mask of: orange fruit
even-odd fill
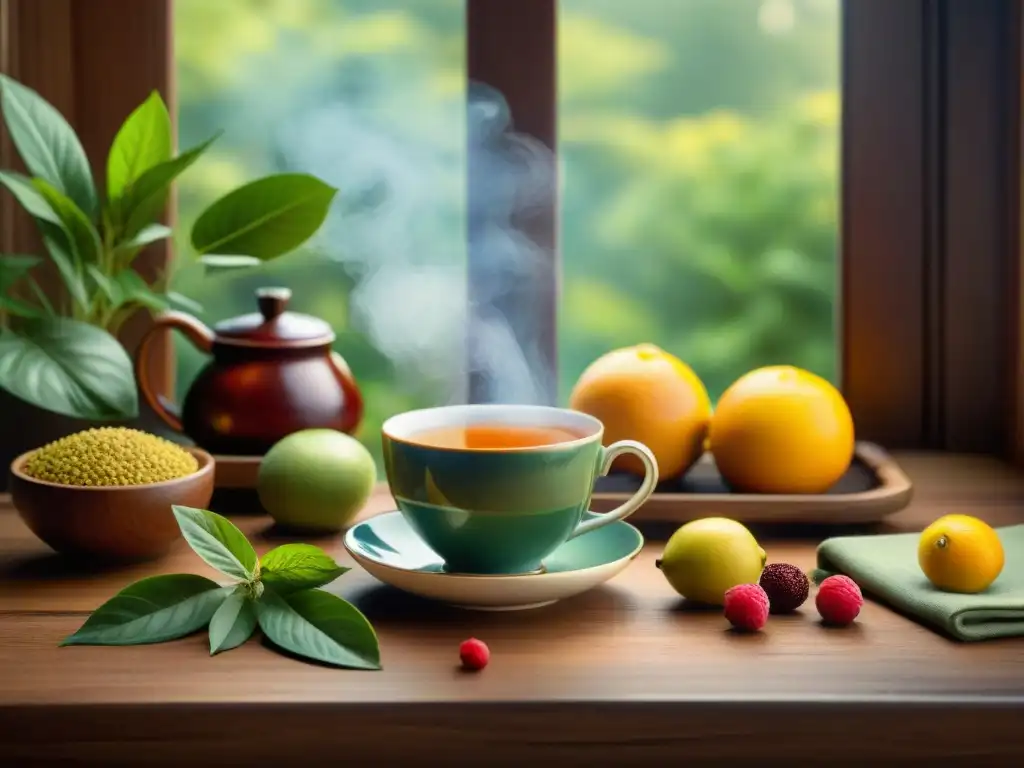
[[[984,591],[996,580],[1004,567],[1004,549],[996,531],[983,521],[967,515],[951,514],[939,518],[922,532],[918,546],[918,559],[920,567],[928,579],[939,589],[950,592],[967,593],[976,593]]]
[[[732,489],[739,492],[812,494],[825,492],[846,472],[854,454],[854,426],[850,411],[842,396],[832,384],[811,372],[790,366],[772,366],[757,369],[742,376],[729,387],[718,402],[709,429],[709,449],[723,478]]]
[[[613,350],[600,357],[584,370],[570,395],[569,407],[597,417],[604,425],[604,445],[627,438],[646,444],[656,457],[661,479],[682,476],[702,454],[711,408],[710,398],[703,384],[691,368],[676,357],[651,343]],[[638,475],[643,475],[643,466],[635,457],[626,455],[617,460],[614,467]]]

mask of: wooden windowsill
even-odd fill
[[[851,630],[827,630],[816,624],[813,605],[805,605],[800,616],[772,618],[765,632],[750,637],[730,634],[720,614],[681,611],[678,599],[653,565],[667,531],[647,527],[648,543],[638,560],[604,588],[544,609],[512,613],[465,612],[419,601],[389,590],[356,567],[331,587],[363,609],[379,632],[384,668],[380,673],[334,670],[282,657],[255,641],[211,660],[204,634],[160,646],[57,648],[58,641],[79,626],[87,613],[130,581],[157,572],[210,572],[184,547],[158,564],[101,573],[74,573],[30,535],[4,499],[0,513],[0,753],[10,765],[75,758],[109,764],[257,763],[300,755],[329,756],[349,764],[398,764],[428,755],[442,764],[513,764],[548,756],[570,764],[635,764],[672,754],[692,760],[746,756],[793,760],[834,753],[852,761],[961,754],[996,760],[1024,756],[1018,716],[1024,701],[1024,639],[957,644],[871,601]],[[896,454],[915,484],[914,503],[884,526],[885,530],[915,530],[948,511],[968,511],[999,525],[1024,521],[1024,477],[993,459],[947,455]],[[827,532],[786,530],[774,536],[758,531],[771,559],[811,568],[816,544]],[[457,670],[457,644],[476,635],[492,647],[492,664],[480,674]],[[266,517],[235,518],[261,551],[281,542],[266,536]],[[351,566],[338,537],[315,542]],[[383,487],[364,514],[379,512],[391,504]]]

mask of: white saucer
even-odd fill
[[[622,571],[639,553],[643,546],[643,537],[637,529],[625,522],[616,522],[566,542],[544,561],[544,571],[533,574],[515,575],[477,575],[451,574],[443,571],[443,561],[412,531],[399,510],[380,514],[351,528],[345,535],[344,546],[362,567],[379,580],[403,591],[468,609],[498,611],[527,609],[544,606],[589,590],[607,581]],[[600,516],[588,512],[587,519]]]

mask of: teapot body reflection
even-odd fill
[[[282,288],[265,288],[256,291],[259,312],[225,320],[211,329],[192,316],[179,312],[166,312],[154,317],[154,325],[140,342],[135,359],[135,369],[142,396],[163,421],[211,453],[233,455],[263,455],[275,442],[297,430],[321,427],[352,433],[358,426],[363,416],[363,401],[355,379],[342,357],[330,349],[335,337],[331,327],[319,319],[286,311],[291,292]],[[197,349],[212,356],[186,393],[180,412],[157,393],[149,367],[148,348],[159,331],[167,329],[180,330]]]

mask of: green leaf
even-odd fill
[[[86,267],[87,272],[103,295],[113,307],[119,307],[124,301],[124,297],[117,282],[105,274],[99,265],[91,264]]]
[[[340,566],[329,556],[318,547],[306,544],[286,544],[275,548],[266,554],[260,561],[260,572],[263,583],[281,594],[323,586],[334,580],[350,569]]]
[[[165,209],[173,181],[200,157],[219,136],[218,134],[207,141],[181,154],[175,158],[158,164],[145,171],[136,182],[126,189],[115,209],[117,220],[124,223],[123,234],[129,238],[133,237],[147,226],[157,221]]]
[[[174,505],[172,509],[185,539],[196,553],[209,565],[226,575],[248,581],[254,578],[258,567],[258,559],[255,551],[242,532],[224,517],[210,511]]]
[[[20,282],[29,276],[32,269],[42,261],[39,257],[28,255],[0,255],[0,308],[9,314],[24,318],[41,318],[47,316],[46,307],[37,307],[10,295],[13,288]],[[29,282],[34,291],[36,286],[35,282]]]
[[[134,302],[157,312],[162,311],[168,308],[168,303],[164,296],[153,290],[135,270],[129,268],[121,271],[114,278],[123,298],[122,303]]]
[[[50,301],[33,276],[29,275],[26,281],[41,307],[43,311],[44,316],[53,317],[57,315]]]
[[[251,636],[257,624],[257,617],[254,603],[244,586],[238,586],[221,604],[210,621],[209,636],[211,656],[219,652],[230,650],[246,642]]]
[[[107,162],[107,195],[109,200],[115,200],[146,171],[158,164],[168,161],[172,156],[172,131],[170,115],[159,93],[154,90],[149,97],[129,115],[119,130],[111,146]]]
[[[223,271],[232,271],[244,268],[249,268],[261,265],[263,262],[254,256],[237,255],[215,254],[208,254],[200,257],[200,261],[204,267],[204,274],[213,274]]]
[[[247,184],[229,193],[209,206],[194,223],[191,234],[192,247],[200,254],[223,253],[253,256],[262,260],[269,260],[293,250],[315,234],[325,219],[337,190],[311,175],[291,173],[269,176]]]
[[[5,294],[16,284],[31,272],[42,260],[38,257],[30,255],[20,255],[9,254],[0,256],[0,297]]]
[[[65,234],[54,225],[42,222],[40,227],[43,232],[43,241],[52,260],[56,266],[68,293],[81,307],[88,308],[90,304],[88,293],[82,275],[77,268],[74,259],[67,246]]]
[[[820,568],[814,568],[807,572],[806,574],[809,580],[816,586],[820,586],[821,582],[830,576],[835,575],[834,572]]]
[[[43,308],[32,305],[19,299],[8,296],[0,295],[0,310],[3,310],[9,314],[23,318],[34,319],[41,319],[46,317],[47,313]]]
[[[364,615],[352,605],[339,597],[318,589],[313,589],[282,596],[270,590],[266,591],[257,606],[259,625],[265,636],[274,644],[287,651],[315,660],[341,667],[364,669],[380,669],[379,645],[374,630]]]
[[[34,186],[57,214],[76,260],[83,264],[97,262],[101,249],[99,235],[95,227],[86,215],[71,199],[42,179],[37,178],[32,180]]]
[[[149,577],[128,586],[93,612],[79,630],[62,641],[59,645],[132,645],[164,642],[190,634],[207,625],[231,588],[223,588],[214,581],[198,575],[180,574]]]
[[[128,268],[121,271],[112,277],[107,275],[97,265],[88,265],[87,270],[89,275],[110,304],[113,310],[126,304],[134,303],[158,312],[169,308],[169,303],[163,295],[153,290],[135,270]]]
[[[166,294],[167,301],[173,306],[179,309],[198,314],[203,312],[203,306],[190,298],[178,292],[171,291]]]
[[[0,171],[0,183],[8,189],[20,205],[32,216],[62,226],[62,221],[56,212],[34,186],[31,178],[9,171]]]
[[[12,140],[30,173],[44,180],[71,200],[92,219],[96,216],[98,208],[96,191],[87,157],[75,132],[59,112],[37,93],[6,76],[0,74],[0,106]]]
[[[0,386],[11,394],[42,409],[76,418],[100,420],[137,417],[138,401],[131,359],[120,343],[106,331],[85,323],[64,318],[25,322],[17,333],[7,329],[0,334]]]
[[[129,250],[142,247],[167,238],[171,237],[173,233],[172,229],[162,224],[150,224],[142,229],[129,239],[119,245],[118,248],[122,250]]]

